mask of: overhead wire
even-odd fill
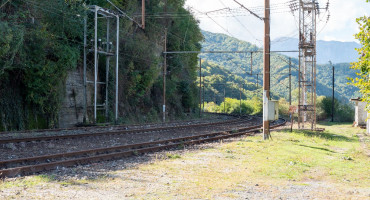
[[[210,19],[217,25],[220,27],[227,33],[231,36],[234,37],[233,34],[232,34],[225,28],[216,21],[206,13],[206,14],[208,17]],[[205,13],[197,10],[198,9],[193,8],[191,9],[193,9],[197,11],[198,12],[203,13]]]
[[[234,14],[232,14],[235,19],[236,19],[239,24],[241,24],[244,29],[247,30],[247,31],[256,41],[260,43],[261,47],[262,45],[262,43],[255,37],[253,33],[251,33],[251,31],[242,23],[240,21]],[[220,0],[218,1],[225,7],[227,6],[222,2],[224,1]]]
[[[119,11],[122,15],[123,16],[127,18],[131,21],[135,23],[141,28],[142,28],[142,25],[141,24],[137,22],[131,17],[126,13],[124,12],[118,7],[109,0],[105,0],[112,5],[115,9]]]
[[[8,0],[1,5],[0,4],[0,8],[4,7],[10,0]]]

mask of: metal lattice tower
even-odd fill
[[[84,98],[84,123],[88,121],[96,124],[98,116],[105,116],[105,121],[109,121],[109,111],[114,109],[115,119],[116,121],[118,117],[118,74],[119,42],[119,15],[107,9],[94,5],[92,6],[88,6],[88,11],[85,18],[84,33]],[[109,85],[110,80],[114,80],[115,85]],[[115,71],[111,69],[115,67]]]
[[[298,128],[303,129],[308,126],[312,130],[316,129],[316,18],[318,13],[318,4],[316,0],[299,0],[299,59],[299,95],[298,118]]]

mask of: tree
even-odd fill
[[[357,70],[357,75],[359,76],[354,79],[350,79],[352,82],[352,84],[360,89],[360,91],[363,95],[362,99],[366,102],[368,103],[368,108],[370,105],[370,17],[368,16],[363,16],[365,17],[361,17],[356,20],[360,27],[360,32],[355,35],[356,39],[358,39],[362,45],[362,48],[357,49],[358,53],[359,53],[360,57],[357,62],[351,63],[351,68]],[[370,0],[366,0],[367,3]]]

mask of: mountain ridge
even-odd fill
[[[355,42],[330,41],[318,40],[317,43],[317,64],[323,64],[328,63],[329,59],[333,63],[348,63],[355,62],[358,57],[358,52],[354,49],[362,47],[361,45]],[[281,37],[271,41],[271,50],[275,51],[280,50],[278,51],[297,50],[298,52],[298,42],[299,42],[297,38],[285,37]],[[292,57],[298,58],[298,53],[289,53],[283,52],[282,54]]]
[[[239,53],[237,54],[204,54],[200,55],[204,61],[210,62],[221,66],[232,73],[239,76],[252,83],[256,83],[256,75],[249,75],[252,70],[252,74],[262,74],[263,64],[263,57],[262,53],[253,53],[253,68],[251,71],[251,57],[250,53]],[[204,39],[202,46],[202,50],[225,51],[250,51],[263,50],[248,42],[233,38],[224,34],[214,33],[203,31]],[[288,62],[289,58],[288,56],[276,53],[272,53],[271,56],[271,91],[275,94],[288,100],[289,91],[287,87],[289,83],[289,75],[288,77],[289,67]],[[349,98],[356,97],[358,89],[353,86],[347,84],[348,82],[347,77],[355,77],[356,75],[355,71],[349,69],[350,65],[349,63],[343,63],[341,64],[336,64],[335,95],[337,98],[343,102],[348,102]],[[331,96],[332,79],[331,68],[327,63],[326,65],[317,65],[317,95]],[[298,73],[296,69],[298,68],[298,62],[297,58],[291,58],[293,64],[292,69],[292,94],[297,93]],[[258,82],[261,87],[262,84],[262,76],[260,76]]]

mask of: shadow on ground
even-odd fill
[[[336,152],[329,149],[320,147],[316,147],[312,146],[299,144],[299,146],[305,147],[313,149],[325,151],[333,153],[337,153]]]
[[[329,131],[319,132],[312,131],[306,130],[294,130],[294,133],[299,134],[301,134],[307,137],[317,137],[328,140],[337,141],[342,141],[351,142],[355,141],[355,139],[348,137],[340,135],[333,134],[328,132]]]
[[[137,155],[124,158],[117,160],[106,161],[84,165],[80,165],[73,167],[63,167],[49,171],[35,174],[33,175],[37,176],[46,182],[55,182],[61,184],[62,186],[75,185],[85,185],[87,181],[101,181],[110,180],[118,178],[124,178],[124,170],[128,170],[136,168],[142,164],[149,164],[158,161],[168,159],[175,159],[180,158],[184,148],[182,148],[167,150],[156,152],[144,154]],[[215,147],[209,146],[206,143],[206,146],[193,146],[189,149],[185,149],[186,153],[203,149],[210,149]]]

